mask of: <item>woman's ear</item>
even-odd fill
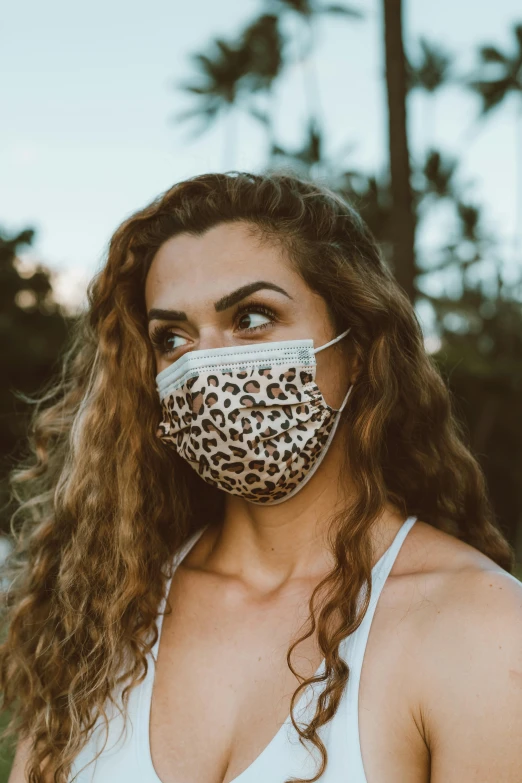
[[[360,357],[354,349],[349,358],[349,380],[350,384],[355,384],[359,376],[362,367],[362,363]]]

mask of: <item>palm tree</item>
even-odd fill
[[[306,132],[304,141],[299,148],[292,150],[281,146],[277,143],[272,143],[269,162],[266,167],[266,171],[273,170],[277,171],[285,168],[298,175],[310,178],[315,174],[318,166],[326,163],[323,156],[323,135],[317,126],[315,118],[309,118],[308,126]]]
[[[393,264],[395,276],[398,282],[413,302],[415,296],[415,279],[416,273],[415,250],[415,218],[412,193],[410,160],[408,144],[406,113],[407,77],[402,28],[402,0],[383,0],[385,57],[388,108],[389,154],[392,199],[390,227],[393,250]]]
[[[516,24],[513,29],[516,41],[513,53],[505,53],[493,45],[486,45],[479,48],[480,67],[477,77],[469,80],[468,84],[480,97],[482,102],[481,117],[485,117],[496,107],[505,101],[508,95],[516,94],[517,118],[515,125],[516,129],[518,165],[516,208],[516,229],[514,233],[514,246],[515,254],[520,250],[519,237],[520,226],[522,221],[522,24]]]
[[[428,151],[422,168],[423,182],[423,186],[421,192],[415,195],[417,202],[431,195],[439,199],[450,199],[457,200],[457,195],[454,181],[458,163],[456,159],[448,156],[444,156],[438,151],[433,149]]]
[[[273,122],[274,110],[273,88],[276,78],[281,74],[284,64],[283,58],[285,39],[280,29],[279,17],[272,14],[263,14],[246,28],[241,37],[241,47],[250,54],[249,71],[242,79],[243,95],[250,93],[250,99],[255,94],[264,94],[266,109],[260,109],[252,100],[247,107],[247,111],[254,117],[262,122],[267,129],[269,156],[275,143]]]
[[[425,114],[427,131],[425,135],[427,149],[431,148],[435,132],[435,94],[451,79],[452,61],[452,56],[435,43],[431,43],[425,38],[421,37],[419,41],[421,53],[419,59],[415,62],[406,61],[408,90],[421,90],[426,93],[428,97]]]
[[[9,519],[14,507],[10,506],[14,499],[9,493],[8,472],[14,461],[23,455],[21,450],[26,439],[29,409],[22,395],[32,395],[35,390],[42,388],[56,372],[56,361],[64,348],[67,337],[75,319],[65,313],[55,298],[51,271],[42,264],[36,264],[33,270],[25,272],[19,265],[21,251],[26,247],[32,245],[35,237],[35,229],[27,228],[14,234],[9,234],[0,226],[0,309],[2,321],[0,332],[0,375],[2,382],[0,393],[0,533],[9,533]]]
[[[218,38],[211,44],[212,50],[209,54],[199,53],[192,56],[199,73],[196,82],[179,83],[175,86],[199,97],[198,105],[173,116],[177,122],[200,117],[203,121],[199,128],[190,134],[191,140],[199,136],[223,114],[231,116],[233,121],[227,131],[225,141],[225,168],[232,166],[233,156],[237,148],[236,130],[238,117],[232,112],[244,98],[258,92],[268,92],[281,69],[283,39],[279,29],[279,19],[273,15],[267,14],[260,17],[244,31],[237,41],[231,43]],[[269,116],[250,105],[246,110],[270,124]]]
[[[316,20],[319,16],[328,15],[333,15],[356,20],[362,19],[364,15],[361,10],[336,3],[321,4],[315,0],[266,0],[267,7],[281,17],[290,12],[298,15],[307,28],[307,37],[304,41],[300,54],[300,61],[304,66],[302,71],[305,93],[307,97],[309,118],[309,127],[314,127],[317,133],[321,133],[319,117],[324,116],[321,105],[319,87],[314,57],[317,40]]]
[[[317,138],[320,134],[319,121],[319,92],[312,60],[312,52],[315,40],[314,18],[322,14],[332,14],[355,18],[363,16],[360,11],[337,4],[320,5],[313,0],[265,0],[268,10],[247,27],[236,41],[228,42],[220,38],[213,40],[211,53],[198,53],[192,56],[199,71],[196,82],[178,83],[174,85],[199,98],[197,105],[173,116],[177,122],[199,117],[203,120],[199,128],[189,135],[192,140],[206,131],[222,114],[231,116],[232,121],[226,133],[225,146],[225,165],[229,164],[236,149],[237,113],[233,111],[240,104],[251,115],[263,123],[268,131],[270,152],[276,157],[278,148],[274,138],[272,115],[268,101],[275,81],[282,71],[284,66],[283,53],[285,39],[281,31],[281,20],[287,12],[297,13],[308,25],[309,35],[302,53],[302,60],[307,62],[309,74],[304,74],[309,106],[309,138],[306,143],[309,148],[309,154],[313,156],[313,146],[318,147]],[[261,107],[253,101],[253,95],[264,94],[268,108]]]

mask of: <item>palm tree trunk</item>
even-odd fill
[[[386,75],[388,106],[389,138],[389,155],[392,199],[391,224],[394,272],[397,280],[412,301],[415,296],[415,217],[413,212],[406,116],[406,99],[407,93],[405,59],[402,32],[402,0],[383,0]]]
[[[517,94],[518,101],[517,116],[515,121],[516,135],[516,146],[515,153],[518,164],[518,170],[516,180],[516,202],[515,207],[516,215],[515,220],[514,243],[514,262],[520,266],[522,259],[522,91]]]

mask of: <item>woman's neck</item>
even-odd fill
[[[327,541],[327,534],[333,518],[350,504],[351,488],[348,472],[341,474],[343,454],[338,446],[331,450],[317,472],[307,484],[291,498],[279,504],[267,505],[253,504],[237,496],[227,494],[224,517],[206,532],[195,556],[198,560],[197,566],[224,575],[238,578],[253,589],[263,594],[276,593],[286,586],[299,580],[309,580],[317,584],[335,566],[335,560]],[[404,520],[391,506],[387,506],[372,526],[370,533],[375,562],[386,549]]]

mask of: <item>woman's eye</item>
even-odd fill
[[[152,332],[151,337],[151,341],[155,349],[164,355],[169,355],[187,343],[187,339],[173,332],[169,329],[164,327],[159,327]]]
[[[244,313],[240,318],[238,322],[239,328],[244,330],[249,329],[253,329],[265,326],[266,325],[271,322],[271,319],[267,316],[257,312],[251,312],[247,313]]]
[[[166,335],[165,343],[167,348],[172,351],[175,350],[185,344],[186,344],[187,340],[179,335],[170,333]]]

